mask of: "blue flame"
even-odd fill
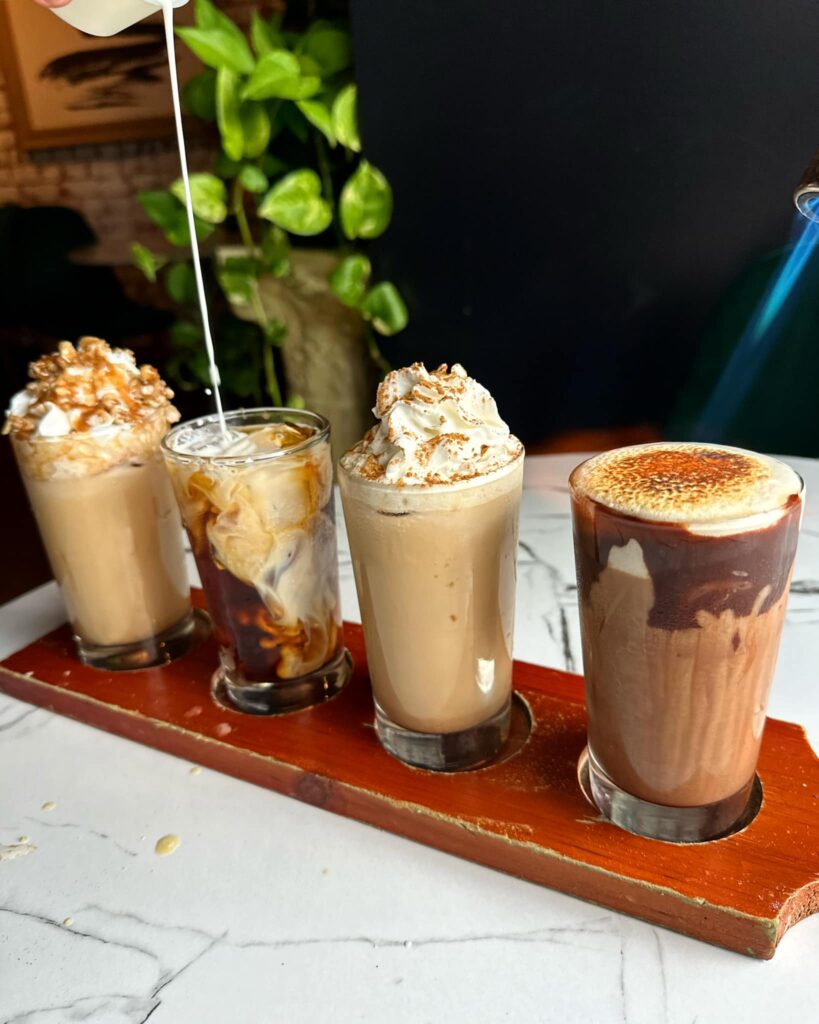
[[[819,224],[798,214],[794,232],[795,242],[766,291],[723,370],[694,431],[694,436],[700,439],[718,440],[738,410],[770,353],[778,336],[778,330],[781,326],[781,316],[792,293],[819,240]],[[812,206],[819,208],[819,200],[812,200]]]

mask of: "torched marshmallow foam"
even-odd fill
[[[753,778],[785,610],[802,509],[800,478],[790,468],[764,456],[732,448],[700,444],[654,444],[618,450],[597,457],[577,468],[570,478],[590,747],[598,764],[620,788],[640,799],[673,807],[700,807],[726,800],[727,814],[739,814]]]
[[[487,390],[468,375],[462,366],[454,364],[450,370],[445,364],[431,373],[419,362],[389,373],[379,387],[374,412],[379,421],[342,459],[342,465],[351,474],[367,480],[402,486],[445,484],[467,480],[493,473],[517,459],[524,449],[499,415],[495,401]]]
[[[594,457],[575,469],[571,479],[573,488],[598,503],[623,514],[646,520],[687,526],[695,533],[720,533],[722,525],[734,532],[744,529],[757,529],[766,524],[762,520],[776,521],[793,497],[801,493],[802,483],[798,475],[787,465],[769,457],[736,448],[711,444],[665,442],[621,448]]]
[[[153,455],[168,426],[180,418],[171,401],[173,394],[151,365],[138,366],[131,351],[112,348],[103,340],[86,336],[76,346],[66,341],[59,344],[56,354],[43,356],[28,367],[32,381],[12,398],[2,433],[12,435],[21,464],[29,474],[39,479],[91,475],[130,461],[140,461]]]

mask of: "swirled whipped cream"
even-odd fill
[[[60,343],[56,353],[41,357],[29,366],[30,384],[12,397],[2,433],[11,434],[22,462],[40,478],[99,472],[121,462],[139,460],[153,452],[169,426],[180,418],[171,401],[173,394],[152,365],[138,366],[130,350],[112,348],[100,338],[84,337],[76,346],[66,341]]]
[[[523,446],[500,417],[494,400],[486,388],[470,377],[460,364],[442,365],[431,373],[419,362],[389,373],[379,387],[374,414],[379,421],[341,460],[344,470],[356,476],[397,486],[419,486],[460,482],[495,472],[517,459],[523,453]]]

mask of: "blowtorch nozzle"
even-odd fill
[[[800,213],[808,219],[819,222],[819,150],[811,160],[794,192],[794,202]]]

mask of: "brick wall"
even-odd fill
[[[136,200],[137,193],[141,190],[164,187],[180,173],[175,139],[80,146],[26,153],[17,148],[3,73],[0,69],[0,205],[11,202],[26,206],[59,204],[79,210],[103,243],[102,251],[111,261],[126,260],[133,239],[157,245],[158,235],[149,224]],[[246,0],[230,0],[220,5],[242,20],[253,7],[267,5]],[[211,154],[202,143],[191,146],[190,162],[193,169],[209,166]]]

